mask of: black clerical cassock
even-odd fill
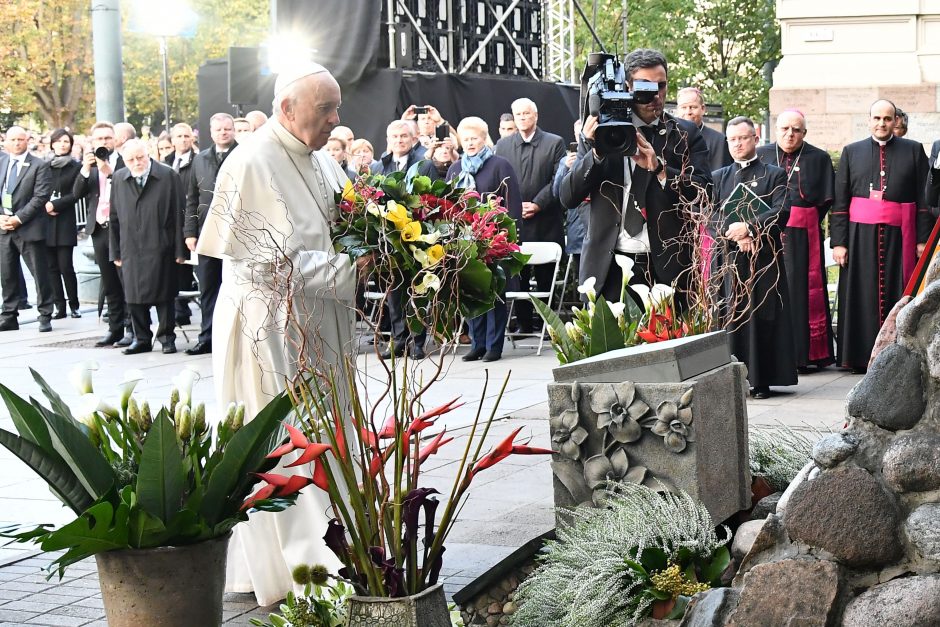
[[[843,150],[836,177],[835,198],[830,219],[831,247],[844,246],[848,248],[848,264],[840,270],[837,341],[839,364],[858,369],[867,368],[875,338],[888,313],[902,295],[905,284],[914,269],[917,243],[926,242],[934,221],[925,203],[925,185],[929,166],[922,144],[893,136],[883,146],[871,137],[848,145]]]
[[[731,352],[747,366],[749,384],[755,388],[797,384],[792,325],[788,305],[787,275],[782,260],[781,232],[789,213],[786,176],[783,169],[763,163],[756,157],[743,167],[736,163],[713,172],[713,200],[717,209],[730,197],[739,183],[743,183],[767,204],[770,209],[748,215],[728,214],[729,207],[715,216],[715,236],[721,252],[726,297],[733,308],[733,322],[730,326]],[[741,252],[736,243],[722,236],[731,223],[746,221],[757,246],[756,253]]]
[[[824,260],[824,239],[822,224],[834,201],[834,172],[830,156],[823,150],[804,142],[798,150],[788,154],[775,143],[759,147],[757,153],[762,162],[783,168],[786,173],[790,214],[784,230],[784,259],[789,289],[791,318],[793,319],[796,362],[800,368],[813,364],[820,367],[834,363],[833,333],[827,286],[828,282]]]

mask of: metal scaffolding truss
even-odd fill
[[[544,80],[571,83],[576,83],[576,71],[574,53],[575,48],[574,43],[575,28],[572,0],[543,0],[545,67]]]

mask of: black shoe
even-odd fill
[[[190,317],[177,317],[176,319],[175,317],[176,326],[180,327],[188,325],[192,322]]]
[[[162,354],[174,354],[178,351],[174,343],[170,343],[163,345],[162,350]]]
[[[38,321],[39,322],[38,331],[41,332],[52,332],[52,326],[48,318],[43,318]]]
[[[82,316],[81,312],[76,309],[71,311],[70,317],[73,318],[81,318]]]
[[[18,321],[14,318],[13,318],[6,321],[0,322],[0,331],[5,331],[18,330],[19,328]]]
[[[426,358],[426,353],[423,347],[414,345],[410,350],[409,355],[414,359],[418,360],[422,360]]]
[[[462,356],[462,361],[469,362],[478,360],[483,357],[486,352],[485,348],[477,348],[470,351],[470,352]]]
[[[116,347],[128,347],[134,344],[134,338],[132,334],[127,334],[113,344]]]
[[[394,348],[394,352],[391,348],[387,348],[378,356],[383,360],[389,360],[394,354],[394,357],[399,358],[403,356],[405,352],[405,346],[401,345]]]
[[[147,342],[142,342],[134,341],[126,348],[121,352],[126,355],[138,354],[142,353],[151,352],[152,348],[151,344]]]
[[[482,358],[482,362],[491,362],[496,361],[501,359],[501,352],[491,351],[486,351]]]
[[[212,352],[212,347],[211,342],[198,342],[197,344],[190,348],[183,351],[188,355],[198,355],[207,354]]]
[[[58,310],[53,314],[52,319],[63,319],[67,317],[66,311],[62,310]]]
[[[771,394],[769,386],[758,386],[751,389],[751,394],[752,398],[760,400],[770,398]]]
[[[21,301],[18,306],[19,311],[20,310],[25,310],[32,309],[33,306],[27,301]]]
[[[108,334],[94,344],[97,347],[109,347],[116,344],[116,342],[120,341],[123,337],[121,333],[115,332],[109,332]]]

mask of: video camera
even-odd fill
[[[632,121],[633,107],[636,104],[647,104],[652,102],[658,94],[658,85],[654,82],[638,80],[633,82],[633,92],[629,91],[623,66],[614,55],[603,53],[591,53],[588,58],[582,78],[582,103],[586,99],[587,113],[598,117],[598,124],[594,136],[594,149],[602,156],[613,154],[626,155],[635,155],[637,150],[636,129]]]

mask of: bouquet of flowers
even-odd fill
[[[501,198],[491,195],[484,198],[477,192],[458,187],[454,182],[432,181],[426,176],[407,177],[403,171],[387,175],[366,175],[348,184],[336,200],[339,207],[339,219],[333,224],[333,238],[337,248],[356,258],[370,255],[379,291],[387,293],[394,289],[407,289],[410,304],[406,314],[407,323],[414,331],[426,325],[442,337],[451,339],[462,318],[474,318],[493,308],[495,300],[504,290],[508,278],[518,275],[528,258],[519,252],[516,224],[506,211]]]
[[[594,291],[595,278],[589,277],[577,290],[587,298],[587,308],[572,307],[572,320],[565,322],[541,301],[533,297],[535,308],[547,323],[548,332],[560,363],[569,363],[607,352],[644,343],[653,343],[705,332],[708,327],[706,318],[696,310],[680,315],[676,313],[674,301],[675,289],[669,285],[655,284],[651,287],[641,284],[630,284],[633,274],[633,260],[617,255],[614,260],[622,267],[623,279],[619,302],[608,302]]]

